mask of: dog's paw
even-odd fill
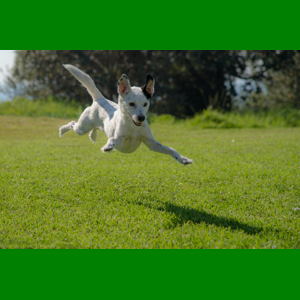
[[[102,149],[101,147],[101,151],[104,153],[107,153],[112,151],[114,149],[113,145],[107,145],[109,146],[105,145]]]
[[[182,164],[185,165],[192,164],[193,162],[194,161],[190,159],[183,156],[179,157],[181,158],[177,158],[177,161]]]
[[[63,126],[62,125],[59,129],[59,137],[63,137],[65,133],[63,130]]]

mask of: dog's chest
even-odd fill
[[[133,152],[140,146],[142,139],[141,137],[129,136],[124,136],[122,139],[122,143],[114,148],[118,149],[117,150],[123,153],[131,153]]]

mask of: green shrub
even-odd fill
[[[6,115],[27,116],[36,117],[41,116],[61,118],[78,118],[82,112],[84,108],[79,104],[74,101],[67,102],[60,100],[56,100],[51,97],[45,100],[31,100],[26,98],[18,97],[10,101],[0,103],[0,115]]]
[[[157,123],[166,124],[174,126],[182,126],[192,128],[258,128],[281,127],[300,127],[300,110],[292,109],[282,109],[280,110],[256,111],[249,110],[242,112],[230,112],[224,113],[214,110],[207,110],[200,114],[195,115],[193,118],[181,119],[177,119],[173,116],[169,115],[159,115],[148,113],[148,123]],[[51,98],[44,100],[32,100],[18,97],[12,101],[0,103],[0,115],[7,115],[30,116],[36,117],[41,116],[61,118],[67,118],[78,119],[85,108],[74,101],[68,102]]]

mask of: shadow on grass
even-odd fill
[[[263,227],[257,227],[242,223],[236,220],[231,218],[221,217],[208,213],[204,211],[192,208],[175,205],[171,203],[165,202],[160,202],[158,206],[149,203],[145,203],[140,201],[136,201],[135,204],[142,205],[149,208],[174,214],[176,217],[172,219],[172,225],[168,228],[174,228],[178,226],[182,226],[187,223],[192,223],[197,224],[206,223],[206,224],[218,226],[218,227],[231,228],[231,230],[243,230],[246,234],[253,235],[257,234],[263,231]]]

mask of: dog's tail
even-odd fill
[[[86,87],[89,93],[92,97],[94,101],[105,99],[104,97],[99,90],[98,90],[90,76],[86,74],[77,68],[72,65],[68,64],[64,64],[66,65],[63,65],[74,77]]]

